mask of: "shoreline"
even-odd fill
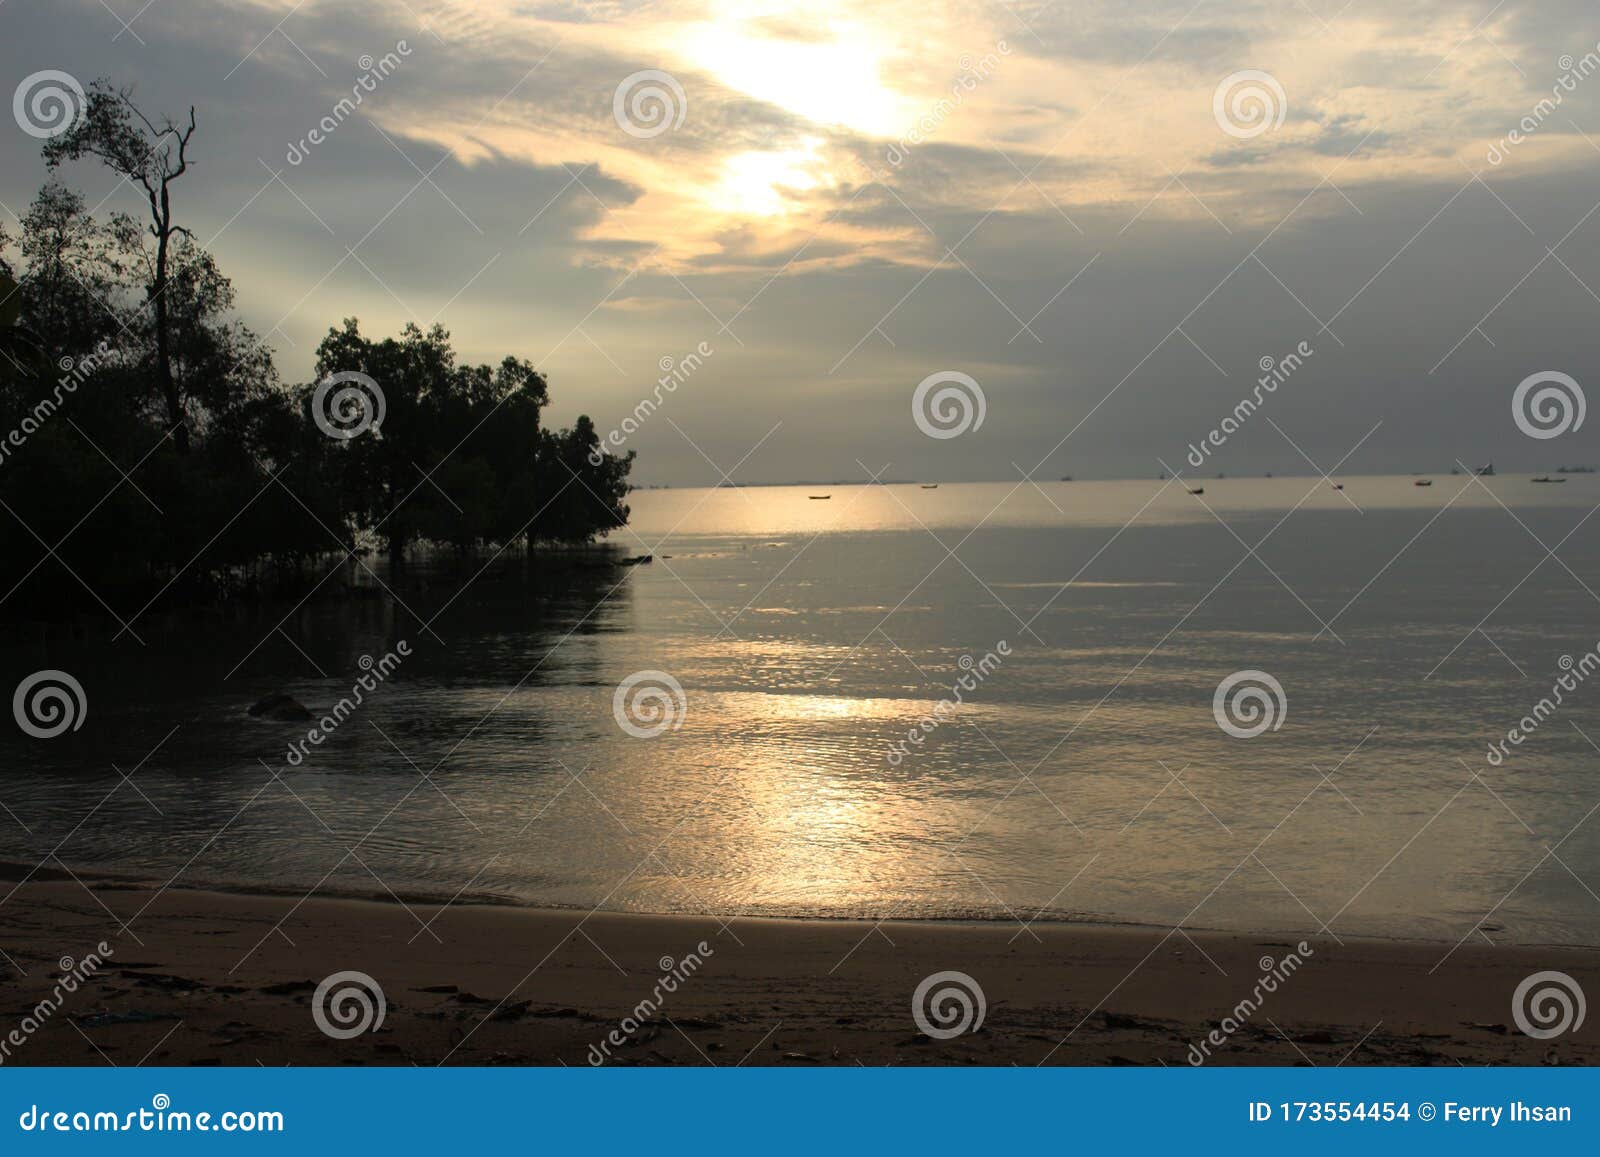
[[[1592,991],[1600,986],[1600,950],[1478,944],[1458,945],[1090,925],[826,920],[603,913],[488,905],[450,905],[113,886],[34,878],[0,905],[0,1037],[48,997],[64,957],[81,962],[104,940],[110,953],[0,1064],[567,1064],[767,1064],[1185,1065],[1224,1026],[1223,1041],[1198,1054],[1209,1064],[1600,1064],[1600,1039],[1591,1026],[1549,1041],[1527,1038],[1513,1025],[1512,991],[1534,972],[1562,969]],[[312,995],[326,976],[364,972],[383,990],[385,1017],[379,1030],[337,1040],[317,1028]],[[913,997],[920,984],[940,973],[964,973],[982,993],[985,1016],[978,1030],[934,1040],[914,1020]]]
[[[311,892],[319,899],[384,905],[441,906],[521,911],[550,916],[601,915],[655,919],[703,918],[702,914],[588,907],[530,900],[499,892],[453,892],[412,889],[363,891],[337,888],[276,887],[261,882],[203,881],[166,886],[168,891],[276,900],[297,900]],[[778,913],[722,913],[720,919],[814,925],[843,924],[981,928],[1019,924],[1016,915],[887,916]],[[166,883],[159,879],[74,864],[68,869],[29,865],[21,861],[0,859],[0,884],[18,884],[26,877],[32,882],[94,881],[108,890],[156,891]],[[1023,912],[1021,916],[1031,926],[1092,931],[1097,930],[1164,934],[1168,925],[1136,920],[1073,918]],[[1459,941],[1421,936],[1405,937],[1353,931],[1338,938],[1346,943],[1447,948]],[[1244,929],[1189,924],[1184,931],[1195,934],[1241,937],[1298,938],[1314,934],[1308,929],[1260,928]],[[1600,953],[1600,943],[1496,940],[1495,947]]]

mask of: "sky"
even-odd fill
[[[1517,386],[1536,375],[1568,375],[1559,391],[1594,390],[1600,339],[1600,9],[1582,0],[1005,2],[713,2],[10,0],[0,5],[0,52],[14,117],[0,132],[0,217],[11,231],[46,174],[17,102],[45,69],[130,85],[147,112],[196,113],[195,166],[174,188],[177,212],[235,281],[241,317],[270,341],[285,381],[310,382],[319,337],[350,315],[373,335],[440,321],[468,360],[526,357],[549,375],[554,424],[588,412],[602,431],[618,430],[643,398],[660,404],[622,436],[642,485],[888,477],[958,481],[1153,476],[1166,466],[1201,474],[1448,471],[1457,462],[1536,470],[1600,461],[1600,419],[1535,438],[1516,419]],[[103,171],[79,162],[61,173],[107,211],[140,206]],[[1263,368],[1304,347],[1297,366],[1263,390]],[[1219,429],[1246,397],[1257,404],[1234,429]]]

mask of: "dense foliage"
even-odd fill
[[[45,147],[50,168],[81,157],[95,157],[150,192],[150,219],[92,215],[79,193],[53,179],[41,189],[14,236],[0,226],[0,616],[49,606],[78,607],[106,599],[124,619],[152,600],[201,597],[292,581],[311,563],[378,546],[398,559],[410,548],[432,544],[466,552],[492,545],[587,542],[625,523],[630,459],[592,454],[598,437],[586,416],[571,430],[551,431],[540,425],[548,383],[529,363],[509,356],[497,366],[458,364],[446,330],[408,327],[396,338],[369,340],[352,318],[331,329],[317,351],[317,376],[357,370],[375,381],[387,407],[381,424],[349,439],[329,435],[313,413],[318,383],[285,386],[264,341],[234,317],[232,283],[172,215],[168,185],[185,171],[189,130],[147,122],[124,94],[97,83],[85,119]]]

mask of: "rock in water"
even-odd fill
[[[280,693],[266,696],[249,708],[249,715],[256,717],[263,717],[278,721],[300,721],[312,719],[312,713],[302,704],[290,695]]]

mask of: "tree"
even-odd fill
[[[166,116],[158,126],[133,103],[131,90],[114,88],[108,80],[100,79],[90,84],[85,109],[71,129],[45,142],[43,157],[52,172],[66,161],[93,155],[118,174],[145,190],[150,216],[148,227],[157,244],[145,304],[153,308],[158,382],[178,452],[187,453],[191,444],[186,409],[172,366],[172,336],[167,298],[169,263],[175,237],[193,238],[188,229],[173,222],[169,186],[188,170],[187,148],[197,126],[192,105],[185,128]]]
[[[181,598],[233,589],[267,564],[299,562],[334,549],[351,536],[348,507],[328,471],[334,466],[324,436],[307,425],[276,374],[268,347],[232,316],[233,286],[199,245],[180,233],[169,251],[166,291],[170,366],[193,438],[192,452],[177,454],[163,391],[155,387],[156,323],[147,303],[157,248],[126,216],[96,221],[77,192],[52,183],[44,187],[23,218],[20,239],[0,234],[0,404],[0,592],[14,592],[3,601],[52,608],[70,605],[59,566],[109,599],[135,606],[181,579],[167,597]],[[20,272],[13,281],[12,252],[20,254]]]
[[[543,498],[535,521],[528,531],[531,540],[564,543],[585,542],[626,524],[630,510],[623,500],[631,489],[626,480],[636,453],[630,450],[624,457],[596,453],[600,440],[590,417],[580,415],[572,429],[543,433],[538,460],[538,489]]]
[[[418,491],[429,488],[421,471],[438,462],[436,418],[449,391],[455,362],[446,331],[437,325],[427,333],[409,323],[400,338],[371,342],[360,333],[357,319],[346,318],[341,328],[331,328],[317,350],[319,380],[339,371],[356,371],[374,380],[381,392],[385,415],[379,427],[343,443],[344,489],[355,505],[359,521],[376,529],[386,540],[392,560],[401,561],[409,544],[419,536],[418,520],[423,512]],[[313,384],[301,388],[307,411],[318,402]],[[310,413],[312,420],[332,418],[330,413]],[[325,395],[320,405],[329,406],[332,399]]]
[[[163,299],[166,306],[167,364],[157,375],[170,380],[183,403],[184,426],[197,434],[224,433],[231,443],[259,453],[266,451],[253,420],[265,402],[276,408],[288,402],[268,347],[256,334],[233,316],[235,294],[231,280],[219,270],[213,257],[187,236],[180,236],[172,248]],[[130,329],[139,333],[144,349],[159,349],[160,324],[146,311],[137,312]],[[154,273],[154,257],[146,251],[143,256],[149,272]]]
[[[0,381],[8,381],[14,375],[25,375],[29,373],[26,361],[38,354],[38,340],[21,321],[23,301],[20,288],[3,256],[3,250],[9,239],[0,227]]]
[[[605,456],[586,416],[571,431],[543,429],[548,382],[529,362],[510,356],[495,364],[459,364],[447,330],[409,326],[395,339],[367,340],[353,318],[330,331],[318,350],[318,374],[357,369],[379,383],[385,420],[357,438],[329,437],[329,415],[309,413],[319,387],[284,388],[266,343],[234,317],[233,284],[187,230],[173,223],[168,186],[189,166],[184,152],[195,127],[155,126],[121,93],[100,82],[83,121],[45,150],[50,164],[92,154],[146,190],[151,211],[147,226],[122,213],[95,220],[77,191],[52,181],[39,191],[16,237],[0,227],[0,607],[76,614],[84,585],[107,607],[137,608],[302,583],[305,562],[356,549],[364,537],[382,536],[397,561],[414,542],[440,544],[464,553],[492,543],[587,542],[625,523],[632,457]]]
[[[22,219],[23,231],[20,248],[29,273],[24,291],[31,323],[42,333],[50,333],[61,347],[62,356],[79,357],[93,350],[104,339],[116,339],[132,318],[133,309],[126,305],[126,295],[137,290],[136,268],[141,239],[136,225],[121,213],[102,223],[88,214],[81,193],[52,181],[42,187]]]
[[[587,542],[625,523],[629,510],[623,502],[632,458],[602,457],[599,466],[588,461],[599,440],[588,417],[580,418],[576,429],[553,432],[541,429],[541,413],[548,400],[547,379],[528,362],[509,356],[495,366],[458,364],[446,330],[437,325],[427,332],[409,324],[399,337],[373,341],[363,336],[355,319],[346,319],[342,327],[331,329],[318,349],[318,375],[356,370],[373,378],[384,398],[385,416],[380,427],[335,445],[344,464],[342,492],[354,496],[360,522],[382,534],[395,561],[417,540],[445,544],[463,552],[493,542]],[[300,390],[306,406],[316,403],[316,386]]]

